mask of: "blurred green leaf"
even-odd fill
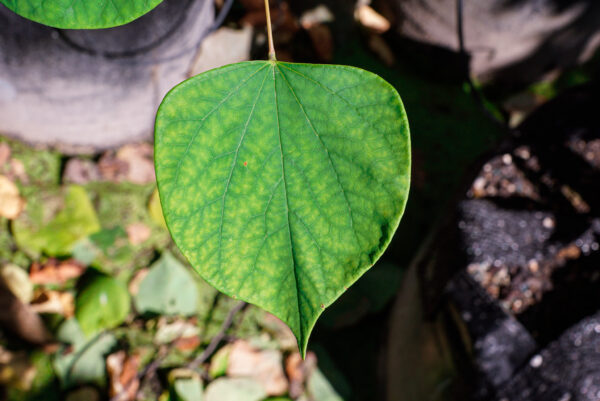
[[[68,255],[72,252],[74,244],[81,239],[100,230],[100,224],[90,200],[84,188],[77,186],[69,186],[66,191],[63,208],[48,222],[44,224],[43,217],[45,211],[30,210],[30,208],[43,208],[48,207],[42,199],[35,199],[30,206],[28,199],[27,213],[13,221],[13,233],[18,246],[22,248],[35,257],[43,252],[50,256],[61,256]]]
[[[68,388],[77,385],[86,383],[95,384],[102,386],[106,381],[105,356],[116,344],[116,338],[111,334],[106,332],[98,335],[87,341],[76,319],[69,319],[64,322],[58,330],[57,337],[60,341],[66,342],[72,345],[72,349],[66,348],[58,353],[54,361],[54,368],[64,388]]]
[[[151,218],[153,222],[160,226],[165,228],[167,227],[162,210],[158,189],[156,189],[152,194],[149,201],[148,206],[148,211]]]
[[[375,74],[354,67],[262,61],[248,61],[224,66],[193,77],[174,88],[164,99],[157,114],[155,133],[155,154],[157,181],[166,222],[175,242],[194,268],[204,279],[229,296],[252,303],[277,316],[289,326],[297,338],[300,351],[304,354],[314,324],[323,311],[375,263],[389,243],[400,221],[408,197],[411,159],[408,121],[399,95],[392,86]],[[220,94],[207,99],[206,93]]]
[[[171,385],[169,395],[169,401],[203,401],[203,388],[201,379],[197,373],[181,369],[175,369],[169,373],[169,382]]]
[[[102,275],[98,275],[80,290],[76,299],[76,317],[83,332],[88,337],[103,330],[115,327],[122,323],[130,311],[130,297],[127,288],[119,281],[113,277]]]
[[[48,26],[65,29],[94,29],[114,27],[133,21],[151,10],[163,1],[161,0],[83,0],[75,1],[53,0],[0,0],[5,6],[23,17]]]
[[[0,174],[5,174],[16,169],[15,168],[22,169],[22,174],[16,174],[16,178],[15,182],[22,185],[30,185],[39,188],[56,186],[60,183],[61,163],[61,154],[57,152],[34,147],[19,141],[6,138],[0,136],[0,144],[4,144],[10,148],[11,152],[11,161],[0,166]]]
[[[210,364],[209,374],[212,379],[225,375],[227,369],[231,347],[231,345],[229,344],[222,347],[212,356]]]
[[[252,379],[246,378],[219,378],[209,384],[206,389],[205,396],[205,401],[259,401],[266,397],[265,391],[260,383]]]
[[[125,230],[120,225],[115,227],[101,230],[89,236],[89,239],[99,248],[104,252],[106,252],[112,246],[120,239],[127,241],[127,234]]]
[[[139,313],[144,313],[149,312],[170,315],[192,315],[197,312],[198,294],[198,289],[195,280],[187,269],[169,252],[164,252],[160,259],[154,263],[145,277],[140,284],[138,293],[134,297],[136,309]]]

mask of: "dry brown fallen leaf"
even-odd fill
[[[317,365],[316,355],[311,352],[307,352],[305,360],[303,360],[299,352],[294,352],[288,356],[285,362],[285,369],[290,382],[289,386],[289,394],[291,398],[296,398],[301,396],[305,391],[305,382]]]
[[[30,309],[37,313],[52,313],[61,315],[69,318],[74,316],[75,307],[73,294],[69,292],[62,292],[51,290],[39,290],[30,304]]]
[[[19,191],[17,186],[13,182],[3,175],[0,175],[0,217],[4,217],[8,219],[14,219],[18,217],[25,207],[25,200],[19,196]]]
[[[70,259],[62,261],[52,258],[51,258],[43,264],[39,262],[33,262],[30,268],[29,275],[31,282],[35,284],[63,284],[69,280],[77,278],[83,274],[86,269],[87,268],[74,259]]]
[[[128,169],[126,179],[128,181],[139,184],[144,184],[156,181],[155,177],[153,157],[153,146],[146,143],[142,143],[138,144],[132,144],[126,145],[119,149],[116,154],[117,159],[124,161],[128,164]]]
[[[133,245],[137,245],[142,243],[146,241],[151,235],[151,230],[148,226],[140,222],[136,222],[138,223],[133,223],[127,226],[126,230],[129,242]]]
[[[283,371],[282,364],[282,357],[280,352],[276,350],[259,350],[254,348],[247,342],[243,340],[237,340],[232,346],[229,356],[227,370],[227,375],[233,377],[250,377],[255,379],[262,384],[262,385],[268,396],[275,396],[282,395],[288,391],[288,382]]]
[[[178,350],[183,351],[192,351],[198,348],[202,344],[201,339],[199,335],[187,337],[182,337],[175,340],[173,344]]]
[[[122,350],[109,355],[106,360],[106,366],[110,384],[109,391],[112,401],[134,401],[140,384],[137,374],[140,362],[140,357],[136,354],[129,356]]]
[[[153,157],[153,146],[144,142],[139,144],[129,144],[124,146],[117,151],[108,151],[102,155],[97,165],[102,180],[117,182],[127,181],[139,184],[144,184],[156,181],[155,180]]]
[[[383,16],[376,11],[368,5],[361,5],[356,8],[355,13],[355,19],[363,26],[373,32],[380,34],[385,32],[389,30],[391,25],[389,21]]]
[[[67,183],[82,184],[92,181],[96,181],[100,180],[100,173],[98,167],[94,161],[87,159],[75,158],[71,158],[66,163],[63,175],[63,181]]]

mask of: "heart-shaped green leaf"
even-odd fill
[[[94,29],[114,27],[133,21],[156,7],[163,0],[0,0],[3,4],[16,13],[26,18],[45,25],[66,29]]]
[[[155,138],[155,161],[160,197],[167,224],[177,245],[203,278],[224,293],[257,305],[281,318],[293,331],[304,354],[311,330],[322,311],[374,264],[389,243],[402,215],[408,195],[410,170],[410,143],[407,119],[399,95],[389,84],[374,74],[353,67],[286,63],[273,61],[255,61],[229,65],[194,77],[177,86],[164,99],[157,116]]]

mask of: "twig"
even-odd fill
[[[205,350],[197,357],[191,362],[186,366],[191,369],[196,370],[203,363],[213,354],[217,347],[220,343],[225,337],[226,333],[231,326],[234,318],[236,314],[247,307],[249,305],[245,302],[241,301],[232,308],[229,312],[225,320],[221,326],[220,331],[214,336],[209,344]]]
[[[139,393],[142,389],[144,382],[150,377],[154,376],[160,365],[169,354],[170,351],[175,347],[177,342],[182,336],[186,327],[182,327],[175,338],[166,346],[161,346],[152,361],[145,366],[136,376],[136,378],[139,382],[139,387],[137,391],[135,399],[137,399]],[[122,391],[111,398],[110,401],[121,401],[123,395],[128,394],[130,388],[134,385],[136,381],[135,379],[131,379]]]
[[[463,0],[457,0],[456,5],[457,32],[458,39],[459,45],[459,50],[460,54],[465,54],[464,38],[463,25]]]

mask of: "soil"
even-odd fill
[[[460,206],[461,219],[458,223],[468,260],[467,272],[506,310],[512,313],[544,344],[578,320],[600,307],[600,297],[594,296],[594,291],[600,288],[600,272],[596,267],[600,256],[598,239],[600,232],[598,185],[600,174],[600,143],[598,125],[593,120],[592,94],[581,88],[540,109],[520,128],[511,150],[495,156],[485,163]]]

